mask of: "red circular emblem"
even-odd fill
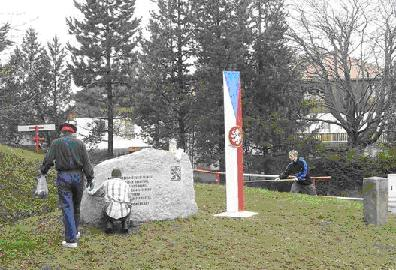
[[[229,130],[228,137],[231,144],[231,146],[237,147],[241,147],[242,146],[243,138],[243,132],[240,126],[234,126]]]

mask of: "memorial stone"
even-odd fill
[[[122,173],[122,177],[130,186],[131,215],[130,220],[141,222],[156,220],[164,220],[187,217],[197,212],[197,206],[195,200],[195,193],[193,185],[193,170],[188,156],[184,152],[175,154],[175,153],[168,151],[153,149],[145,149],[134,153],[105,161],[95,166],[94,170],[95,174],[94,185],[94,189],[99,188],[102,183],[110,178],[111,172],[114,168],[119,168]],[[81,206],[81,221],[86,224],[95,225],[99,225],[103,220],[103,209],[105,205],[104,198],[97,196],[92,196],[85,192],[82,199]]]
[[[386,223],[387,219],[388,201],[388,184],[386,178],[374,177],[369,178],[363,178],[363,187],[362,191],[364,199],[363,201],[364,205],[364,219],[368,225],[369,224],[382,225]]]

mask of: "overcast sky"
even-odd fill
[[[66,25],[65,18],[70,16],[74,17],[79,15],[79,11],[74,7],[73,0],[0,0],[0,24],[7,22],[11,23],[12,30],[9,36],[10,39],[17,44],[20,44],[27,29],[31,27],[35,29],[38,33],[40,42],[44,45],[56,35],[63,44],[74,39],[68,33],[68,29]],[[136,0],[136,17],[142,17],[143,23],[147,23],[149,16],[149,12],[155,5],[149,0]],[[5,57],[4,53],[9,54],[9,50],[8,52],[3,52],[2,58]]]

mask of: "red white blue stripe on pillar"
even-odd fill
[[[243,176],[243,149],[242,112],[241,93],[240,72],[236,71],[223,71],[224,98],[225,131],[225,157],[226,179],[227,212],[236,212],[244,210]]]

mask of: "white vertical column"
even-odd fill
[[[388,210],[393,213],[396,214],[396,174],[388,174]]]
[[[242,119],[241,85],[240,82],[240,72],[236,71],[223,71],[223,95],[224,99],[225,139],[225,153],[226,187],[226,195],[227,211],[215,216],[234,217],[249,217],[257,213],[244,211],[243,175],[243,142]]]

